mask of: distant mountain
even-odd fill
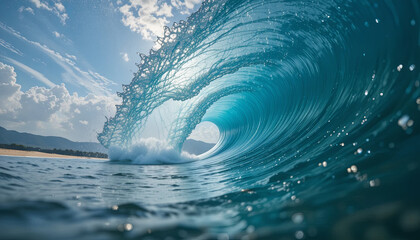
[[[54,148],[63,150],[68,149],[77,151],[108,153],[107,149],[102,146],[101,144],[93,142],[74,142],[69,140],[65,138],[52,136],[43,136],[27,133],[23,133],[12,130],[8,130],[0,126],[0,144],[17,144],[32,147],[36,147],[44,149],[54,149]],[[196,154],[197,155],[205,152],[212,148],[216,144],[207,143],[190,139],[184,141],[183,150],[192,154]]]
[[[65,138],[52,136],[43,136],[27,133],[23,133],[11,130],[8,130],[0,126],[0,144],[11,144],[13,143],[33,147],[38,147],[44,149],[60,149],[64,150],[66,149],[90,152],[96,152],[107,153],[107,149],[102,146],[101,144],[92,142],[74,142],[69,140]]]
[[[187,139],[184,143],[182,150],[188,152],[192,154],[198,155],[208,151],[209,150],[216,144],[212,143],[208,143],[191,139]]]

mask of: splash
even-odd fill
[[[190,162],[196,160],[195,155],[192,155],[185,152],[181,152],[177,151],[171,147],[166,143],[153,138],[149,138],[147,139],[143,139],[135,145],[129,147],[131,148],[121,148],[116,146],[112,146],[109,150],[109,157],[112,161],[117,162],[123,162],[139,164],[146,164],[150,165],[155,164],[168,164],[183,163]]]

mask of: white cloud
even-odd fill
[[[4,114],[6,113],[13,112],[15,109],[20,108],[20,102],[21,90],[20,92],[21,86],[16,83],[16,73],[14,72],[14,68],[1,62],[0,63],[0,104],[0,114]]]
[[[53,31],[54,36],[57,38],[59,38],[63,36],[63,35],[57,32],[58,31]]]
[[[157,36],[163,36],[163,27],[169,24],[170,22],[167,18],[173,17],[173,13],[174,8],[184,15],[190,14],[196,6],[202,2],[202,0],[171,0],[169,4],[165,2],[157,0],[129,0],[129,2],[119,7],[119,10],[123,15],[122,21],[124,25],[129,27],[131,31],[140,33],[145,40],[152,40]],[[118,0],[116,5],[121,5],[122,1]]]
[[[52,82],[42,74],[39,72],[22,63],[10,58],[6,57],[3,57],[7,60],[21,69],[31,75],[38,80],[48,86],[51,87],[55,86],[56,85]]]
[[[60,12],[64,12],[65,10],[65,8],[63,4],[59,2],[58,2],[54,4],[55,6]]]
[[[134,32],[140,33],[144,39],[148,40],[152,40],[156,36],[163,36],[163,27],[169,23],[166,17],[173,17],[172,11],[172,7],[166,3],[162,3],[157,0],[130,0],[130,3],[124,5],[119,8],[120,11],[123,15],[122,21],[125,26],[127,26]]]
[[[210,143],[215,143],[218,141],[219,137],[219,130],[216,125],[207,121],[206,121],[197,125],[195,129],[192,132],[189,137],[189,139],[193,139],[202,141]]]
[[[76,56],[65,53],[65,55],[66,57],[71,59],[75,61],[77,60],[77,57]]]
[[[2,126],[10,129],[44,135],[51,135],[62,136],[77,141],[96,141],[96,133],[101,131],[106,117],[115,114],[115,105],[117,101],[116,97],[96,96],[92,94],[82,97],[76,93],[70,94],[64,84],[58,85],[48,88],[35,86],[25,92],[21,91],[21,87],[16,81],[16,74],[13,67],[0,62],[0,122]]]
[[[67,13],[65,12],[65,8],[63,4],[60,1],[56,2],[50,6],[50,5],[47,1],[39,0],[30,0],[35,6],[35,7],[39,9],[43,9],[53,13],[54,14],[58,17],[63,25],[65,24],[67,19],[69,18]]]
[[[196,5],[201,3],[203,1],[201,0],[187,0],[183,1],[181,0],[171,0],[171,5],[173,6],[180,11],[181,14],[187,15],[191,14],[191,12],[195,7]]]
[[[21,6],[21,7],[17,10],[21,13],[25,11],[31,13],[33,16],[34,14],[34,12],[32,8],[28,7]]]
[[[63,80],[71,84],[77,85],[96,95],[112,95],[112,93],[108,86],[115,84],[114,82],[102,76],[98,73],[89,70],[85,71],[81,69],[77,66],[75,62],[76,58],[71,55],[65,53],[64,56],[58,52],[51,49],[47,46],[40,43],[28,39],[12,28],[7,26],[0,22],[0,28],[4,30],[18,38],[36,47],[43,52],[48,56],[57,64],[62,67],[64,71],[63,76]]]
[[[126,53],[120,53],[122,57],[122,59],[126,62],[130,61],[129,60],[128,54]]]
[[[0,39],[0,46],[1,46],[18,55],[22,56],[24,54],[19,50],[14,47],[14,46],[2,39]]]

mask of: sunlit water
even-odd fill
[[[117,114],[108,120],[98,138],[102,145],[120,147],[113,161],[44,159],[34,158],[0,157],[0,198],[2,237],[16,239],[40,238],[45,239],[84,239],[130,238],[171,239],[176,238],[219,239],[418,239],[420,235],[420,132],[420,71],[419,4],[418,0],[394,1],[283,1],[277,0],[257,1],[206,1],[199,11],[183,22],[165,30],[165,37],[158,41],[162,48],[141,57],[138,71],[130,84],[123,86],[121,106],[117,107]],[[197,158],[184,160],[178,151],[193,129],[202,121],[213,122],[220,131],[220,138],[215,148]],[[163,151],[150,151],[148,136],[168,142]],[[170,165],[140,165],[144,159],[135,159],[145,153],[151,156],[145,163],[185,163]]]

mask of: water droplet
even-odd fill
[[[414,123],[414,122],[411,118],[407,123],[407,127],[412,127]]]
[[[369,182],[369,186],[372,187],[376,187],[380,185],[380,180],[378,179],[373,179],[375,180],[370,180]]]
[[[416,24],[416,22],[413,18],[410,22],[411,26],[415,26]]]
[[[303,239],[304,235],[303,231],[299,231],[301,230],[297,231],[296,230],[295,237],[297,239]]]
[[[128,223],[124,224],[124,229],[127,231],[131,231],[133,229],[133,225],[131,223]]]
[[[410,119],[411,118],[407,115],[403,115],[398,121],[398,125],[405,130],[407,128],[407,124]]]
[[[299,224],[303,222],[304,218],[304,215],[301,213],[296,213],[292,215],[292,220],[295,224]]]

